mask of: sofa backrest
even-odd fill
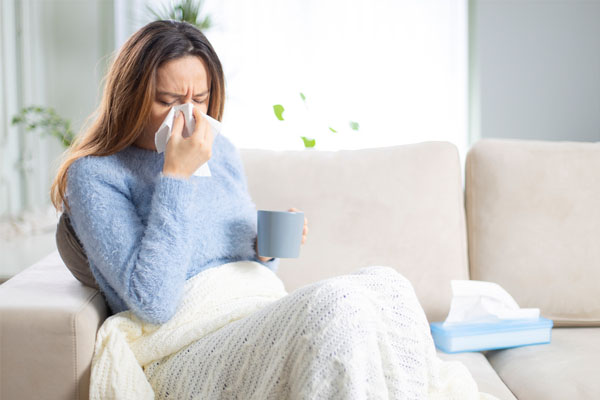
[[[385,265],[393,267],[411,281],[430,321],[443,320],[447,314],[451,298],[450,279],[468,279],[465,221],[460,162],[456,146],[445,142],[428,142],[384,148],[332,152],[308,150],[298,151],[241,150],[250,193],[258,209],[283,210],[294,207],[304,211],[309,223],[309,234],[298,259],[281,259],[278,273],[289,292],[303,285],[332,276],[349,273],[367,265]]]
[[[472,279],[496,282],[505,288],[522,307],[539,307],[543,316],[553,319],[556,326],[600,325],[600,299],[598,286],[600,282],[600,143],[548,142],[516,140],[488,140],[477,142],[468,153],[466,165],[466,200],[469,243],[470,275]]]

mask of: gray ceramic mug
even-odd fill
[[[304,212],[298,212],[258,210],[257,215],[258,239],[258,254],[263,257],[290,258],[295,258],[299,257],[302,235],[304,224]]]

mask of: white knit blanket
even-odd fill
[[[109,317],[98,330],[91,372],[90,399],[150,399],[168,397],[213,399],[222,398],[266,399],[365,398],[490,399],[494,397],[479,392],[468,370],[461,363],[441,361],[436,355],[427,322],[410,283],[390,267],[366,267],[355,273],[320,281],[287,295],[282,282],[272,271],[255,262],[244,261],[226,264],[203,271],[186,282],[184,297],[174,317],[163,325],[146,324],[128,310]],[[149,382],[149,370],[153,375]]]

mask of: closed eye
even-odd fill
[[[170,103],[162,101],[158,101],[162,104],[166,106],[170,106],[174,105],[177,101],[172,102]],[[194,103],[195,102],[200,104],[205,102],[206,101],[206,97],[205,99],[199,100],[194,99]]]

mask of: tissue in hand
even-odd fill
[[[191,137],[195,128],[195,120],[193,114],[193,103],[186,103],[182,105],[172,107],[168,114],[155,134],[155,143],[158,154],[166,150],[167,143],[170,137],[175,117],[179,111],[183,112],[185,121],[182,133],[182,137]],[[221,127],[221,123],[209,116],[201,112],[202,115],[208,122],[214,137],[220,133]],[[196,176],[211,176],[210,170],[207,162],[200,167],[194,174]]]
[[[453,295],[449,314],[444,322],[434,322],[430,324],[433,338],[436,346],[446,352],[451,353],[465,351],[476,351],[496,349],[533,344],[549,343],[553,322],[547,319],[539,317],[540,310],[536,308],[520,308],[512,296],[498,284],[491,282],[464,280],[455,280],[451,282]]]

